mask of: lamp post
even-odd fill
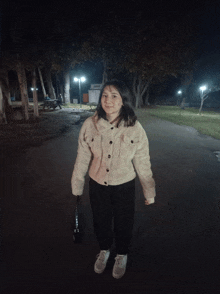
[[[200,89],[202,92],[202,96],[203,98],[203,93],[206,89],[206,86],[201,86]]]
[[[182,91],[180,90],[179,89],[178,93],[180,96],[181,98]],[[179,103],[176,104],[179,105]],[[179,100],[179,99],[178,98],[178,100]]]
[[[39,88],[34,88],[32,87],[31,89],[33,97],[33,101],[34,99],[34,95],[37,93],[35,92],[35,93],[33,92],[39,90],[37,89]]]
[[[201,86],[200,89],[202,93],[201,96],[201,103],[198,115],[201,114],[202,108],[204,101],[203,97],[203,93],[206,89],[206,86]]]
[[[79,82],[79,90],[80,104],[80,108],[82,108],[81,101],[81,82],[85,82],[86,79],[83,77],[79,78],[79,80],[76,76],[74,79],[75,82]]]

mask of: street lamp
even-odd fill
[[[181,98],[182,91],[180,90],[179,89],[178,93],[180,96]],[[179,104],[179,97],[177,100],[177,107]]]
[[[201,86],[200,89],[202,92],[202,96],[203,98],[203,93],[206,89],[206,86]]]
[[[38,89],[39,88],[35,88],[31,87],[31,91],[32,91],[33,98],[28,98],[30,102],[34,101],[34,96],[35,98],[35,102],[37,99],[37,93],[33,91],[37,91]]]
[[[79,82],[79,91],[80,103],[80,109],[82,107],[81,104],[81,83],[80,82],[85,82],[86,78],[85,80],[85,77],[82,77],[78,79],[77,77],[74,77],[74,81],[77,82]]]

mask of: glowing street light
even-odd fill
[[[78,79],[77,77],[74,77],[74,81],[77,82],[79,82],[79,90],[80,104],[80,109],[82,107],[81,104],[81,86],[80,82],[85,82],[86,81],[85,77],[82,77]]]
[[[34,89],[35,88],[31,88],[32,91],[37,90],[38,90],[38,88]]]
[[[180,97],[181,100],[182,91],[180,90],[177,92]],[[179,96],[177,99],[177,107],[179,104]]]
[[[202,95],[203,97],[203,92],[206,90],[206,86],[201,86],[200,89],[202,91]]]

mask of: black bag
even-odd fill
[[[81,196],[77,196],[77,203],[75,211],[74,220],[75,218],[75,225],[73,229],[73,237],[74,243],[82,243],[83,235],[84,235],[83,230],[83,225],[82,227],[83,221],[82,213],[80,213],[82,206],[80,199]]]

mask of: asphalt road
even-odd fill
[[[119,281],[111,277],[115,254],[114,247],[105,272],[101,275],[96,274],[93,268],[99,249],[93,231],[92,218],[88,190],[88,173],[86,179],[80,214],[83,216],[84,237],[82,245],[73,243],[71,226],[75,202],[71,194],[70,180],[77,152],[78,136],[82,124],[73,126],[71,131],[58,138],[45,142],[40,147],[32,147],[19,157],[8,159],[2,178],[4,185],[2,229],[3,227],[3,257],[1,262],[2,294],[11,293],[58,293],[68,294],[73,293],[184,293],[219,293],[220,281],[220,163],[213,151],[220,151],[220,141],[200,134],[192,128],[178,125],[158,119],[153,118],[144,125],[149,139],[152,169],[156,183],[157,194],[155,204],[148,206],[144,206],[144,198],[138,176],[136,180],[136,210],[132,241],[126,274]]]

